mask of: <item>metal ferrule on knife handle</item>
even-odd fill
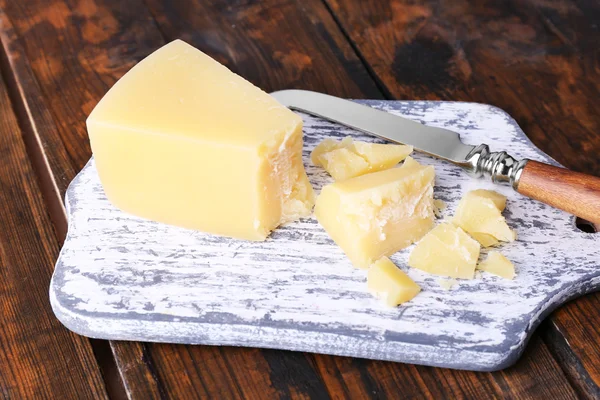
[[[467,164],[462,167],[471,175],[478,178],[483,176],[490,177],[494,183],[502,183],[506,182],[512,185],[515,190],[517,190],[520,178],[524,168],[529,160],[525,159],[519,161],[514,158],[504,151],[498,152],[490,152],[488,144],[481,144],[473,149],[466,157]]]

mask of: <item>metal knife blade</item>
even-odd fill
[[[458,164],[467,164],[467,156],[474,150],[475,146],[463,144],[458,133],[450,130],[436,127],[427,126],[409,119],[395,115],[347,100],[321,93],[303,90],[281,90],[270,94],[287,107],[313,115],[395,142],[411,145],[417,150]]]

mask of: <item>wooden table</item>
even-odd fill
[[[91,156],[84,120],[109,87],[140,59],[170,40],[183,38],[264,89],[304,88],[352,98],[427,99],[473,101],[493,104],[508,111],[537,145],[563,164],[575,170],[600,175],[600,57],[600,2],[580,0],[440,1],[319,0],[209,1],[195,0],[0,0],[1,79],[0,84],[0,331],[0,398],[175,398],[410,398],[567,398],[600,396],[600,295],[590,294],[555,311],[535,334],[521,360],[514,367],[496,373],[476,373],[357,359],[260,349],[115,342],[88,339],[69,332],[53,316],[48,299],[48,283],[67,226],[61,199],[69,182]]]

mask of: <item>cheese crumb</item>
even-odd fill
[[[416,283],[390,260],[387,257],[383,257],[370,266],[367,276],[367,282],[368,290],[385,304],[390,307],[394,307],[410,300],[416,296],[421,290],[420,286]]]
[[[442,289],[449,291],[453,289],[452,288],[459,282],[455,279],[440,279],[439,278],[438,283]]]
[[[477,269],[483,271],[488,272],[501,277],[512,280],[515,276],[515,270],[514,266],[511,261],[499,252],[495,251],[490,251],[486,259],[480,263],[477,267]]]
[[[434,207],[434,212],[437,218],[439,218],[443,215],[442,214],[441,212],[447,207],[446,203],[442,200],[438,199],[434,199],[433,201]]]

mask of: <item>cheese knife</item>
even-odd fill
[[[270,94],[281,103],[291,109],[307,113],[394,142],[412,145],[416,150],[453,163],[461,167],[472,176],[477,177],[488,176],[494,183],[506,183],[512,185],[513,189],[522,194],[573,214],[593,223],[600,224],[600,178],[528,159],[517,160],[504,151],[491,152],[487,144],[481,144],[477,146],[467,145],[461,142],[459,134],[451,130],[429,126],[395,115],[347,100],[316,92],[303,90],[282,90]]]

